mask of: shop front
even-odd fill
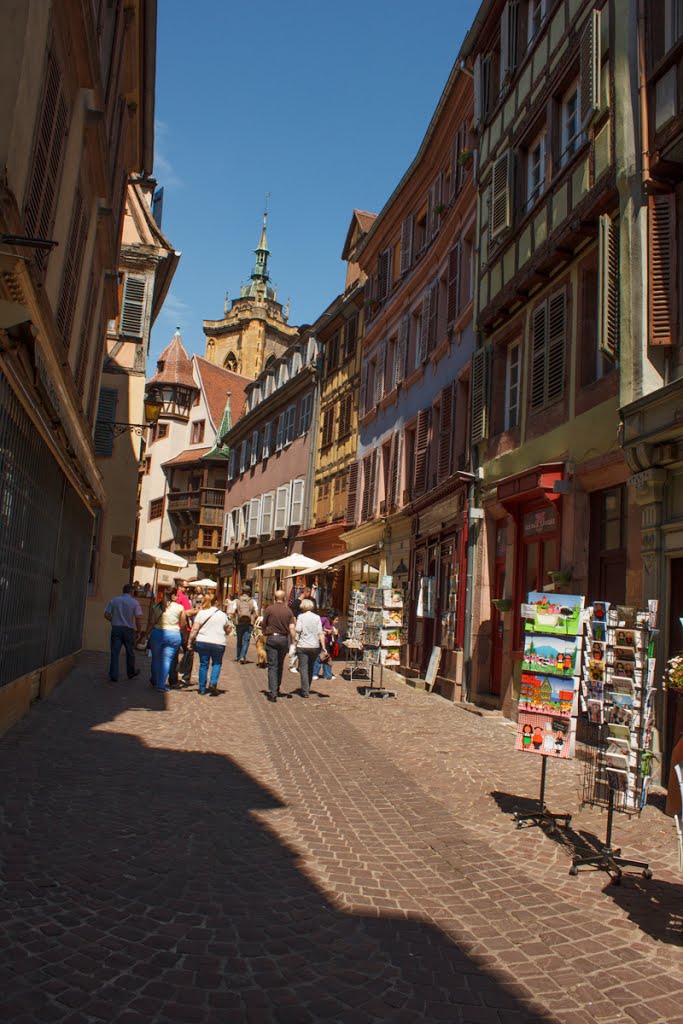
[[[411,676],[424,678],[435,647],[441,651],[434,691],[451,700],[460,699],[462,690],[463,648],[465,615],[467,540],[467,487],[463,483],[450,487],[445,494],[430,495],[429,502],[414,506],[413,533],[410,560],[407,665]]]

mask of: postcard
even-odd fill
[[[559,676],[566,679],[580,672],[581,663],[580,658],[582,638],[577,636],[555,636],[526,633],[524,637],[524,649],[522,665],[522,671]]]
[[[380,628],[383,624],[383,614],[381,609],[369,609],[366,614],[366,626],[373,628]]]
[[[608,750],[606,756],[608,768],[614,768],[626,771],[628,770],[629,762],[628,756],[621,753],[615,754],[610,754]]]
[[[400,646],[401,642],[401,628],[383,629],[381,631],[381,647],[393,647]]]
[[[616,722],[609,722],[607,727],[608,735],[610,738],[622,740],[628,743],[629,747],[631,738],[630,730],[627,725]]]
[[[366,599],[368,607],[379,608],[383,607],[384,592],[381,588],[373,587],[366,587],[365,591]]]
[[[609,737],[606,753],[609,755],[621,755],[630,756],[630,746],[627,740],[614,737]]]
[[[639,660],[637,657],[635,648],[615,645],[613,648],[613,657],[614,661],[635,663]]]
[[[628,772],[623,770],[608,768],[606,771],[606,778],[608,787],[617,792],[626,793],[628,785]]]
[[[384,608],[381,613],[382,620],[381,625],[386,628],[393,627],[402,626],[402,622],[403,614],[402,609],[390,609]]]
[[[606,704],[604,712],[605,720],[608,724],[616,724],[631,728],[630,727],[634,719],[634,710],[632,706],[616,703]]]
[[[634,695],[634,684],[633,679],[627,676],[620,676],[612,674],[609,680],[609,686],[614,693],[628,694],[632,696]]]
[[[595,602],[592,607],[592,613],[593,619],[603,623],[606,621],[609,608],[609,602]]]
[[[603,717],[604,705],[602,700],[596,699],[587,699],[587,712],[589,721],[600,725],[603,721]]]
[[[592,682],[600,682],[604,681],[605,675],[605,666],[603,662],[597,662],[593,660],[589,660],[588,665],[588,671],[587,675],[589,680]]]
[[[567,636],[576,636],[582,633],[582,619],[581,615],[584,605],[584,597],[575,595],[560,595],[554,596],[544,592],[529,592],[526,604],[535,607],[535,614],[533,618],[527,619],[525,629],[529,633],[551,634]]]
[[[386,648],[384,646],[381,650],[381,660],[384,665],[389,666],[396,666],[400,665],[400,647]]]
[[[586,631],[589,638],[604,643],[606,639],[606,628],[605,623],[591,618],[588,623]]]
[[[629,629],[635,628],[636,624],[636,611],[635,607],[617,605],[617,616],[618,620],[617,625]]]
[[[575,688],[573,679],[566,681],[559,677],[552,675],[522,671],[521,685],[518,708],[523,710],[555,715],[570,718],[573,712]]]
[[[515,745],[515,749],[526,752],[535,753],[545,756],[565,758],[572,756],[574,733],[571,720],[520,710],[518,717],[518,729]]]
[[[403,591],[395,589],[387,589],[383,591],[383,608],[403,608]]]

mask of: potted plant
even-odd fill
[[[447,207],[444,203],[439,203],[434,206],[434,211],[435,215],[440,216],[446,211]]]
[[[666,730],[664,746],[665,755],[662,765],[662,781],[665,786],[669,775],[671,753],[678,739],[683,733],[683,653],[679,653],[669,658],[664,671],[664,688],[666,692]]]
[[[553,584],[557,586],[563,586],[569,584],[573,578],[572,570],[551,570],[547,572]]]
[[[470,164],[473,159],[473,150],[465,148],[466,149],[462,149],[458,155],[457,161],[460,166],[466,167]]]
[[[500,614],[510,611],[512,606],[512,602],[511,598],[495,598],[491,600],[491,603],[496,609]]]

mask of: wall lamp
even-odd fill
[[[117,421],[99,421],[98,425],[100,428],[104,427],[110,431],[114,438],[128,432],[142,437],[146,428],[157,423],[163,407],[163,403],[154,399],[146,398],[144,404],[145,422],[141,424],[119,422]]]

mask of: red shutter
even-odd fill
[[[460,311],[460,291],[461,245],[461,241],[459,241],[450,251],[448,259],[448,280],[447,303],[447,322],[449,325],[453,323],[457,317]]]
[[[440,483],[450,475],[453,441],[454,384],[449,384],[441,393],[439,441],[437,465],[437,481]]]
[[[676,283],[677,279],[676,258],[676,198],[674,194],[658,194],[650,197],[649,224],[650,237],[649,300],[649,318],[650,322],[649,339],[650,345],[673,345],[677,339],[677,302]]]
[[[370,516],[373,484],[372,475],[372,466],[374,450],[373,452],[364,456],[362,461],[363,469],[363,486],[361,506],[361,522],[367,521]]]
[[[346,524],[351,526],[355,525],[359,468],[359,462],[352,463],[349,470],[347,495],[346,518]]]
[[[413,491],[413,495],[418,496],[424,493],[427,487],[429,464],[429,450],[431,415],[431,408],[419,412],[417,418],[415,449],[415,469]]]

